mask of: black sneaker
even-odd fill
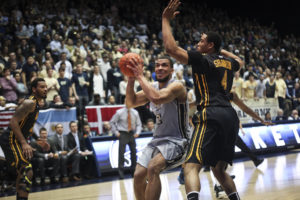
[[[258,167],[264,160],[265,159],[260,159],[258,158],[257,160],[253,161],[255,166]]]
[[[224,191],[221,186],[217,186],[215,183],[214,188],[214,190],[216,194],[217,199],[219,197],[219,193],[223,191]]]

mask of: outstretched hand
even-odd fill
[[[127,67],[133,71],[134,77],[138,77],[143,76],[143,63],[138,60],[139,59],[134,58],[130,58],[129,63],[131,63],[126,66]]]
[[[261,123],[267,126],[272,125],[276,125],[273,123],[268,121],[265,121],[261,122]]]
[[[165,18],[169,19],[170,20],[176,18],[174,17],[180,13],[181,12],[177,11],[176,11],[178,7],[181,3],[179,0],[170,0],[170,1],[166,8],[164,9],[162,17]]]

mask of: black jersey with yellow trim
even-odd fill
[[[33,131],[33,127],[38,117],[39,113],[39,108],[37,99],[33,96],[28,97],[28,99],[35,101],[35,109],[22,119],[19,123],[20,128],[25,138],[29,137],[32,133]]]
[[[234,73],[236,71],[239,69],[239,64],[236,60],[229,58],[224,57],[218,54],[208,54],[204,55],[197,51],[188,51],[188,64],[192,66],[192,70],[194,82],[196,100],[198,107],[219,106],[231,106],[229,97],[228,96],[231,90],[233,81]]]

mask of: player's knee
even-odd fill
[[[158,165],[157,165],[154,163],[150,163],[148,166],[148,170],[147,171],[148,177],[150,177],[154,175],[158,175],[159,174],[161,170]]]
[[[140,170],[136,169],[138,170],[135,170],[134,175],[134,180],[139,182],[140,181],[144,181],[142,180],[146,179],[146,171]]]

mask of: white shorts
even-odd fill
[[[186,154],[186,147],[169,140],[164,140],[155,144],[158,144],[156,145],[152,145],[151,142],[143,149],[142,154],[138,159],[137,163],[138,163],[144,167],[147,168],[150,161],[153,157],[159,153],[161,153],[164,158],[165,158],[166,162],[166,168],[163,170],[168,170],[176,167],[180,165],[184,162]]]

